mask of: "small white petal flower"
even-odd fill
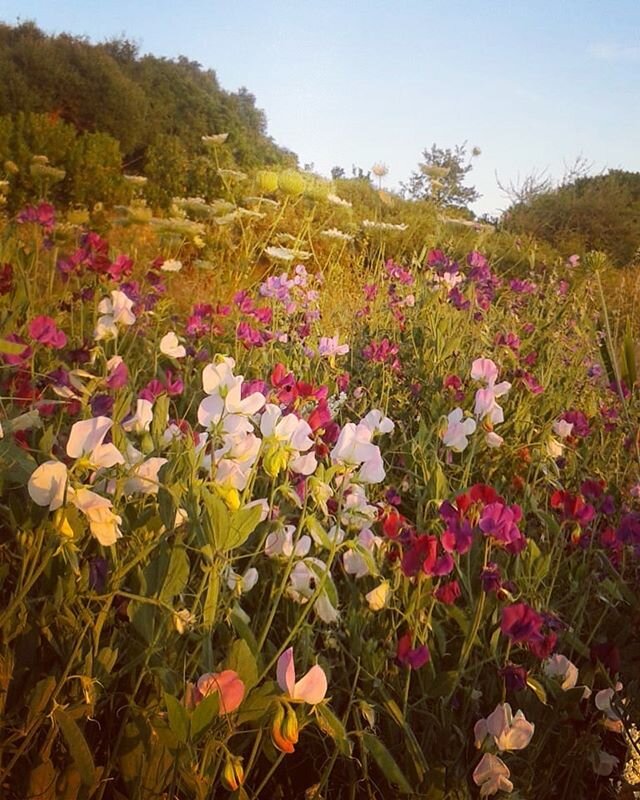
[[[177,335],[173,332],[168,332],[161,340],[159,346],[160,352],[170,357],[178,359],[186,357],[186,350],[184,346],[180,344]]]
[[[28,481],[28,491],[32,500],[39,506],[48,506],[50,511],[54,511],[62,506],[67,482],[67,468],[63,463],[56,461],[46,461],[33,472]]]

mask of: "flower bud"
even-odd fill
[[[230,791],[237,791],[244,782],[244,771],[242,763],[243,759],[240,757],[229,755],[225,763],[223,770],[222,778],[225,785]]]
[[[278,703],[274,717],[271,734],[273,743],[278,750],[285,753],[294,753],[294,746],[298,742],[299,731],[297,717],[294,711],[289,705],[285,705]]]

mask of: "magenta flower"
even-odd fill
[[[409,631],[398,639],[396,654],[396,658],[401,664],[408,667],[413,670],[419,669],[427,663],[430,659],[430,653],[427,644],[416,647],[412,647],[412,634]]]
[[[55,320],[47,316],[37,316],[29,323],[28,330],[28,334],[30,338],[48,347],[56,349],[63,349],[68,341],[65,333],[57,328]]]
[[[516,554],[526,547],[526,540],[517,526],[522,517],[522,511],[519,505],[507,506],[500,502],[494,502],[485,506],[480,519],[479,526],[485,535],[491,537],[498,544],[504,546],[507,551]]]

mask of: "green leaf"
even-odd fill
[[[92,755],[83,734],[74,719],[63,708],[57,707],[54,713],[54,718],[62,732],[70,754],[77,769],[80,774],[83,785],[88,786],[93,785],[95,778],[95,768]]]
[[[133,626],[143,638],[146,643],[150,645],[153,643],[155,636],[157,609],[149,603],[135,601],[131,601],[130,606],[129,615]]]
[[[26,349],[26,345],[4,339],[0,339],[0,354],[14,356],[22,354],[25,349]]]
[[[235,671],[243,682],[245,686],[245,695],[256,685],[258,679],[258,668],[254,656],[246,642],[242,639],[238,639],[233,642],[230,653],[226,664],[227,668]]]
[[[231,622],[237,634],[246,642],[254,656],[258,657],[258,645],[254,634],[246,620],[244,612],[236,602],[231,612]]]
[[[203,622],[208,627],[212,627],[214,623],[218,606],[218,600],[220,584],[217,564],[214,563],[210,570],[208,587],[203,610]]]
[[[31,798],[38,798],[38,800],[56,800],[56,783],[58,775],[50,759],[39,763],[29,774],[27,796]]]
[[[538,699],[542,704],[546,705],[548,704],[546,691],[542,684],[538,681],[531,677],[527,677],[527,686],[532,689],[532,690]]]
[[[262,508],[259,504],[254,506],[240,508],[231,515],[230,525],[227,540],[221,549],[228,550],[242,546],[252,533],[253,533],[260,521],[262,513]]]
[[[185,548],[181,546],[174,546],[171,550],[171,556],[166,576],[159,596],[162,601],[171,602],[172,598],[181,593],[186,585],[189,577],[190,569],[190,562]]]
[[[413,790],[394,758],[382,742],[375,736],[367,731],[362,734],[363,743],[367,751],[372,757],[388,781],[396,786],[402,794],[412,794]]]
[[[182,703],[170,694],[164,692],[164,697],[167,708],[170,729],[181,743],[187,743],[189,735],[189,717],[185,708]]]
[[[211,724],[218,715],[219,711],[219,692],[216,691],[200,701],[192,713],[191,718],[191,739],[195,742],[200,736]]]
[[[56,685],[56,680],[52,675],[39,681],[35,687],[29,704],[26,727],[28,728],[33,720],[45,711]]]
[[[230,536],[230,513],[223,501],[217,496],[203,487],[201,491],[201,495],[205,508],[205,513],[203,517],[204,528],[210,543],[216,551],[227,549],[226,544]]]
[[[320,729],[334,740],[339,752],[344,756],[349,757],[351,753],[351,748],[345,727],[342,722],[326,704],[320,704],[315,706],[316,721]]]
[[[159,443],[167,427],[169,418],[169,407],[170,399],[167,394],[161,394],[155,401],[153,409],[153,416],[150,433],[153,439],[154,443]]]

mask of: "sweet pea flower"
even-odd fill
[[[378,483],[384,480],[385,474],[382,458],[379,448],[371,442],[372,432],[366,425],[361,424],[347,423],[342,429],[335,445],[330,454],[332,464],[339,464],[353,468],[360,467],[357,476],[362,483]]]
[[[293,536],[296,530],[293,525],[287,525],[277,531],[270,533],[267,537],[265,544],[265,554],[270,558],[281,558],[288,559],[293,555],[297,557],[302,558],[308,554],[311,546],[311,538],[305,534],[299,538],[294,547]]]
[[[174,259],[168,259],[163,262],[160,268],[162,271],[169,272],[179,272],[182,268],[182,262],[178,260]]]
[[[82,488],[74,491],[71,497],[73,504],[87,516],[91,533],[103,546],[112,546],[122,535],[119,526],[122,521],[121,517],[112,512],[112,505],[111,501],[88,489]]]
[[[592,758],[592,765],[595,774],[602,776],[609,776],[620,761],[617,757],[602,750],[598,750]]]
[[[372,590],[365,595],[369,608],[373,611],[381,611],[387,604],[390,593],[390,586],[389,581],[385,580]]]
[[[255,567],[251,567],[242,575],[229,568],[226,575],[226,582],[228,587],[231,591],[240,595],[250,591],[256,584],[260,575]]]
[[[302,475],[310,475],[315,471],[317,464],[315,454],[312,449],[314,445],[311,428],[307,422],[292,413],[283,416],[279,407],[273,404],[267,404],[261,417],[260,428],[265,444],[264,466],[266,473],[275,478],[281,470],[289,468]]]
[[[394,430],[395,426],[394,422],[389,418],[384,415],[379,409],[373,409],[363,418],[360,424],[368,428],[371,432],[372,436],[378,434],[385,434],[390,433]]]
[[[177,359],[184,358],[186,355],[186,350],[184,346],[180,344],[177,335],[172,330],[162,338],[159,345],[160,352],[165,355]]]
[[[543,664],[543,669],[546,676],[561,680],[561,687],[564,691],[568,691],[576,686],[578,678],[578,669],[566,656],[559,654],[554,654]]]
[[[113,290],[111,293],[111,298],[105,298],[98,304],[98,311],[101,315],[96,322],[96,327],[94,333],[94,338],[98,340],[117,337],[119,330],[119,326],[124,327],[129,327],[135,323],[136,318],[132,310],[134,303],[125,293],[119,290]]]
[[[348,344],[338,345],[338,337],[337,335],[333,337],[321,337],[319,341],[318,350],[318,355],[321,357],[334,357],[338,355],[344,355],[348,353],[350,348]]]
[[[28,481],[28,492],[32,500],[39,506],[48,506],[50,511],[55,511],[63,505],[67,480],[67,468],[63,463],[51,460],[43,463],[33,472]]]
[[[623,690],[623,686],[621,682],[617,682],[614,688],[610,688],[602,690],[596,693],[595,700],[596,707],[605,714],[606,718],[605,723],[605,727],[616,732],[622,732],[624,726],[619,712],[612,706],[612,701],[615,695]],[[623,703],[624,699],[617,702]]]
[[[277,681],[281,689],[287,693],[289,699],[296,701],[303,701],[313,705],[320,703],[324,698],[327,691],[327,681],[325,672],[318,664],[314,665],[297,683],[293,655],[293,647],[289,647],[279,658],[277,664]]]
[[[73,459],[86,458],[94,468],[108,468],[117,464],[124,464],[124,458],[118,449],[111,443],[103,444],[103,440],[113,425],[112,420],[107,417],[100,416],[77,422],[72,425],[66,449],[67,455]]]
[[[128,432],[133,432],[140,434],[149,431],[153,418],[153,403],[145,399],[138,399],[136,403],[136,411],[131,417],[122,424],[123,429]]]
[[[447,416],[447,427],[442,436],[443,444],[457,452],[462,452],[468,445],[468,437],[474,433],[476,429],[476,423],[473,419],[468,418],[463,421],[463,410],[460,408],[456,408]]]
[[[571,435],[574,425],[574,424],[563,419],[560,419],[553,422],[552,428],[553,432],[561,439],[566,439]]]
[[[218,673],[207,673],[198,678],[194,698],[196,705],[205,697],[217,692],[219,696],[219,713],[228,714],[234,711],[241,705],[245,692],[245,684],[234,670],[225,670]]]
[[[58,328],[56,322],[53,318],[46,316],[37,316],[29,323],[28,330],[28,335],[32,339],[47,347],[58,349],[65,347],[67,340],[65,333]]]
[[[114,356],[108,360],[106,365],[107,369],[107,373],[106,384],[109,389],[116,390],[122,388],[127,385],[129,378],[129,373],[128,368],[121,356]]]
[[[498,376],[498,367],[491,359],[485,358],[479,358],[473,361],[471,371],[471,378],[474,380],[481,381],[487,384],[493,384]]]
[[[510,793],[513,789],[513,784],[509,779],[510,775],[510,771],[506,764],[498,757],[489,753],[485,753],[473,773],[473,779],[476,785],[480,787],[480,797],[486,797],[494,794],[501,790]]]
[[[346,573],[352,575],[357,579],[370,574],[370,570],[369,563],[357,549],[347,549],[343,556],[343,565]],[[375,536],[370,529],[366,528],[359,532],[357,541],[361,551],[362,549],[372,554],[375,548],[380,546],[382,542],[381,537]]]
[[[320,559],[309,557],[297,562],[290,573],[290,584],[287,590],[287,595],[293,600],[301,604],[306,604],[314,594],[317,583],[327,571],[327,565]],[[322,591],[314,603],[314,610],[320,619],[327,624],[335,623],[339,617],[339,613],[330,601],[326,591]]]
[[[514,717],[509,703],[499,704],[487,718],[479,720],[474,727],[474,732],[476,747],[480,748],[487,736],[492,736],[496,747],[500,751],[520,750],[526,748],[531,740],[535,729],[534,724],[526,720],[522,711],[518,710]]]
[[[167,463],[167,458],[152,457],[134,467],[132,475],[124,482],[124,493],[128,495],[137,493],[147,495],[156,495],[159,488],[159,481],[158,474],[163,465]]]

